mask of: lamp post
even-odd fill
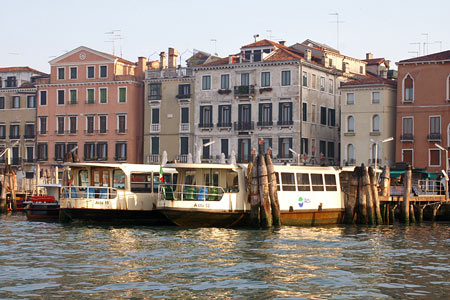
[[[215,143],[214,139],[213,141],[208,142],[202,145],[202,154],[203,156],[203,152],[204,148],[208,147]]]
[[[300,164],[300,154],[295,151],[291,148],[289,148],[289,151],[296,155],[297,155],[297,162],[299,166]]]
[[[446,169],[444,173],[443,171],[444,178],[445,176],[446,183],[446,187],[444,188],[445,194],[445,199],[447,199],[448,195],[447,189],[448,185],[449,178],[448,177],[448,170],[449,166],[448,161],[448,150],[443,147],[440,145],[436,143],[435,142],[435,146],[446,153]]]
[[[388,138],[381,140],[383,141],[377,142],[373,139],[370,139],[371,142],[375,144],[375,153],[374,170],[376,171],[378,155],[378,151],[379,143],[385,143],[391,141],[395,140],[394,139],[393,137],[388,137]]]

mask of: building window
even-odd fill
[[[261,87],[269,87],[270,85],[270,72],[261,72]]]
[[[292,106],[292,102],[282,102],[284,103],[279,103],[279,118],[278,125],[292,125],[293,123],[293,117]]]
[[[347,147],[347,162],[351,164],[355,164],[355,150],[353,144],[348,144]]]
[[[151,137],[151,153],[152,155],[156,155],[159,154],[159,137]]]
[[[335,109],[328,109],[328,126],[335,126],[336,124],[336,114]]]
[[[76,134],[77,132],[77,116],[69,116],[69,134]]]
[[[5,97],[3,96],[1,97],[0,98],[0,109],[5,109]]]
[[[92,116],[86,116],[86,129],[85,133],[89,134],[93,134],[94,132],[94,116],[90,115]]]
[[[253,60],[254,62],[258,62],[261,61],[261,50],[254,50],[253,53]]]
[[[279,138],[279,153],[278,157],[281,158],[291,158],[292,156],[292,154],[290,150],[289,152],[290,147],[292,150],[292,138],[284,137],[283,138]]]
[[[250,77],[249,73],[242,73],[241,76],[241,86],[249,86],[250,84]]]
[[[6,125],[2,124],[0,124],[0,139],[5,139],[6,135]]]
[[[187,137],[180,137],[180,154],[183,155],[187,155],[189,151],[189,138]]]
[[[209,145],[207,146],[203,146],[202,149],[202,159],[210,159],[211,146]],[[202,145],[204,145],[210,143],[210,139],[202,139]]]
[[[31,163],[34,162],[34,147],[32,146],[28,146],[28,144],[25,148],[26,161],[27,163]]]
[[[316,75],[314,74],[312,74],[311,81],[311,88],[316,89]]]
[[[27,108],[36,108],[36,104],[35,97],[34,95],[32,96],[27,96]]]
[[[325,77],[320,77],[320,91],[325,91]]]
[[[115,156],[116,160],[121,161],[125,161],[127,158],[127,144],[124,142],[120,142],[116,143],[116,154]]]
[[[77,91],[76,89],[72,89],[69,91],[70,97],[70,102],[68,103],[73,104],[77,104],[78,100],[77,102]]]
[[[281,85],[283,86],[287,86],[291,85],[291,71],[287,70],[289,71],[282,71],[281,74]]]
[[[84,145],[84,160],[95,160],[95,153],[96,155],[95,148],[95,143],[91,142],[86,142]]]
[[[347,105],[353,105],[354,103],[354,93],[348,93],[346,94],[347,98],[347,102],[346,100]]]
[[[99,103],[104,104],[106,104],[108,102],[107,99],[107,88],[99,88],[99,90],[100,98]]]
[[[69,152],[70,152],[78,154],[78,149],[79,148],[75,149],[76,148],[78,144],[76,143],[70,142],[72,143],[68,143],[66,149],[67,154]],[[73,150],[74,149],[76,150]]]
[[[40,91],[40,106],[46,106],[47,104],[47,91]]]
[[[374,115],[372,118],[372,131],[375,132],[380,132],[380,119],[379,115]]]
[[[107,160],[108,152],[108,144],[105,142],[98,142],[96,146],[97,154],[97,160],[101,160],[102,161]]]
[[[313,104],[311,106],[311,123],[316,123],[316,106],[317,105]]]
[[[307,108],[308,106],[306,102],[303,102],[302,105],[302,121],[307,122],[307,115],[308,113]]]
[[[211,88],[211,76],[209,75],[205,75],[203,76],[202,77],[202,90],[210,90]]]
[[[70,67],[70,79],[77,79],[77,67]]]
[[[238,130],[249,130],[253,129],[253,126],[251,114],[251,104],[239,104],[238,109]]]
[[[334,142],[328,142],[327,149],[327,157],[330,158],[334,158],[335,154],[334,149]]]
[[[54,160],[57,161],[62,161],[64,159],[65,153],[65,144],[63,143],[55,143],[55,155]]]
[[[270,147],[271,150],[272,146],[272,138],[259,138],[258,141],[258,145],[262,143],[263,147],[263,153],[267,153]]]
[[[119,87],[118,90],[119,97],[118,100],[119,103],[126,103],[127,99],[127,88],[125,87]]]
[[[43,117],[39,117],[39,133],[42,135],[47,134],[47,117],[45,116]]]
[[[20,96],[13,96],[12,99],[12,107],[13,109],[17,109],[20,108]]]
[[[118,115],[117,117],[118,122],[117,127],[117,133],[126,133],[126,115]]]
[[[238,139],[238,162],[242,163],[249,162],[249,161],[251,157],[251,140],[249,139]]]
[[[412,166],[413,164],[413,149],[402,149],[402,162],[404,162]]]
[[[35,136],[35,124],[25,124],[25,129],[24,138],[27,139],[33,139]]]
[[[37,146],[37,159],[41,161],[47,161],[48,159],[48,154],[47,156],[48,151],[48,147],[47,143],[38,143]]]
[[[212,106],[210,105],[208,106],[200,106],[200,120],[199,127],[202,128],[207,128],[212,127]]]
[[[347,132],[349,133],[353,133],[355,130],[355,124],[354,117],[352,116],[348,116],[347,119]]]
[[[65,91],[63,90],[58,90],[57,93],[57,104],[60,105],[64,105],[65,101]]]
[[[380,92],[372,92],[372,103],[375,104],[379,104],[381,100],[380,96]]]
[[[320,124],[323,125],[327,125],[327,111],[326,107],[321,106],[320,109]]]
[[[159,83],[155,83],[157,84],[149,84],[149,100],[161,100],[161,84]]]
[[[190,84],[180,84],[178,87],[178,94],[177,98],[186,99],[186,98],[190,98],[191,95],[190,90]]]
[[[107,66],[100,66],[100,78],[106,78],[107,76]]]
[[[19,139],[20,137],[20,125],[18,124],[11,124],[10,127],[10,134],[9,138],[12,139]]]
[[[229,139],[221,139],[221,154],[223,153],[226,158],[229,156]]]
[[[86,89],[86,103],[89,104],[94,104],[95,102],[95,89],[93,88],[90,88]]]
[[[303,72],[302,81],[303,86],[306,87],[308,86],[308,76],[307,72]]]
[[[63,116],[58,116],[56,117],[57,121],[57,132],[55,133],[60,134],[64,134],[65,117]]]
[[[362,66],[360,66],[360,74],[364,74],[364,67]]]
[[[447,101],[450,101],[450,76],[449,74],[446,81],[447,89]],[[1,88],[1,83],[0,86]]]
[[[222,74],[221,77],[221,89],[228,89],[230,88],[229,75],[230,74]]]
[[[219,109],[218,122],[217,126],[220,127],[231,127],[231,105],[219,105],[218,107]]]
[[[329,79],[329,93],[332,94],[334,93],[334,84],[333,79]]]
[[[259,111],[258,126],[271,126],[273,125],[272,120],[272,103],[260,103],[259,106]]]
[[[95,78],[95,67],[93,66],[88,66],[87,69],[87,77],[88,79],[92,79]]]
[[[182,107],[181,110],[181,122],[182,124],[186,124],[189,123],[189,107]]]
[[[403,102],[410,102],[414,101],[414,81],[412,77],[408,74],[403,80]]]
[[[160,122],[160,112],[159,108],[152,108],[151,113],[151,124],[159,124]]]
[[[301,138],[301,154],[303,154],[304,155],[309,153],[308,142],[309,140],[306,138]]]
[[[411,117],[405,117],[403,118],[402,119],[402,133],[401,140],[413,140],[414,129],[413,126],[413,118]]]
[[[57,79],[60,80],[64,80],[65,78],[65,68],[57,68]]]
[[[441,138],[441,117],[439,116],[430,116],[429,121],[429,140],[440,140]]]
[[[429,163],[428,163],[430,167],[439,167],[441,164],[440,160],[441,156],[440,154],[441,154],[439,149],[429,149]]]
[[[9,88],[13,87],[17,87],[17,83],[16,76],[8,76],[6,79],[6,87]]]
[[[106,133],[107,133],[107,116],[105,115],[100,115],[99,118],[99,133],[103,134]]]

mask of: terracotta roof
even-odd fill
[[[371,59],[367,59],[363,60],[363,61],[367,62],[367,65],[377,65],[382,63],[386,60],[383,58],[375,58]]]
[[[222,58],[215,61],[214,61],[207,63],[199,65],[199,67],[208,66],[225,65],[229,64],[229,59],[227,56],[226,58]]]
[[[241,48],[262,47],[265,46],[273,46],[277,47],[284,46],[280,44],[266,39],[264,39],[247,45],[242,46]]]
[[[275,50],[275,53],[263,61],[277,61],[296,60],[302,59],[304,58],[300,55],[288,49],[287,47],[283,46],[282,47],[282,48]]]
[[[352,80],[347,82],[342,82],[340,87],[349,86],[368,85],[376,85],[385,84],[397,87],[397,82],[398,81],[389,79],[377,77],[378,78],[372,78],[368,77],[363,79]]]
[[[40,71],[34,69],[27,66],[25,67],[6,67],[0,68],[0,72],[12,72],[27,71],[42,74],[47,74]]]
[[[117,56],[104,52],[96,50],[94,50],[104,54],[112,57],[123,63],[127,64],[136,65],[136,63],[132,62]]]
[[[445,51],[428,55],[399,61],[399,64],[406,63],[422,62],[437,61],[450,60],[450,50]]]

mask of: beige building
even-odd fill
[[[395,160],[395,141],[391,141],[390,137],[395,137],[396,101],[396,91],[397,81],[384,78],[367,78],[365,79],[349,81],[341,84],[340,89],[342,93],[341,112],[341,150],[342,156],[341,161],[341,165],[359,165],[363,163],[367,165],[388,165],[392,165]]]

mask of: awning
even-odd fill
[[[426,178],[431,179],[437,179],[437,178],[440,173],[433,173],[425,171],[417,170],[418,171],[413,171],[413,175],[417,174],[421,174],[426,176]],[[393,178],[397,178],[404,174],[405,171],[403,170],[391,170],[390,173],[390,177]]]

